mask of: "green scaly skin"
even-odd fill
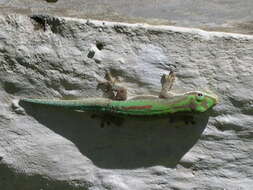
[[[29,99],[25,98],[20,101],[38,104],[51,106],[62,107],[73,110],[77,110],[97,112],[108,113],[119,115],[140,116],[155,116],[162,115],[171,114],[179,112],[204,112],[208,110],[214,106],[218,103],[218,98],[214,95],[198,91],[193,91],[167,98],[158,98],[146,97],[140,98],[136,97],[132,99],[121,101],[104,98],[89,98],[81,100],[59,100],[37,99]]]

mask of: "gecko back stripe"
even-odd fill
[[[132,110],[130,109],[138,110],[147,109],[151,109],[152,107],[152,105],[144,105],[142,106],[134,106],[122,107],[123,110]]]

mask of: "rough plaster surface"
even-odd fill
[[[222,31],[249,34],[253,34],[253,13],[252,9],[253,5],[253,0],[169,0],[84,0],[5,0],[0,0],[0,12],[4,14],[16,13],[25,14],[48,14],[67,17],[90,18],[98,20],[116,21],[136,23],[144,22],[159,25],[173,25],[187,27],[195,27],[213,31]]]
[[[64,18],[36,16],[32,19],[26,16],[13,15],[9,16],[0,16],[0,164],[0,190],[61,189],[87,189],[91,190],[110,189],[114,190],[153,189],[228,189],[232,190],[243,189],[253,189],[253,64],[253,36],[206,32],[200,30],[173,27],[124,24]],[[177,126],[172,125],[165,119],[142,121],[129,119],[121,126],[112,125],[100,129],[99,120],[93,119],[88,114],[40,106],[27,105],[23,107],[17,106],[17,100],[21,97],[76,98],[91,96],[100,96],[101,92],[96,90],[97,80],[102,80],[106,69],[124,79],[123,84],[129,88],[129,94],[158,94],[160,87],[160,75],[167,71],[167,64],[177,64],[177,79],[173,90],[181,92],[195,89],[212,91],[220,97],[220,104],[208,113],[196,116],[196,124],[192,125],[181,124]]]

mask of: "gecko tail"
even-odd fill
[[[43,105],[49,105],[60,106],[65,105],[71,103],[66,101],[67,100],[49,99],[39,99],[25,98],[21,98],[20,101],[21,103],[25,102],[26,103],[38,104]]]
[[[107,107],[110,102],[110,100],[109,99],[99,98],[91,98],[76,100],[69,100],[51,99],[38,99],[26,98],[22,98],[21,100],[20,98],[20,103],[29,103],[39,105],[51,106],[56,107],[61,107],[76,110],[82,110],[84,111],[101,109],[102,108]]]

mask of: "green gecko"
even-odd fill
[[[127,99],[127,89],[118,85],[117,84],[118,80],[112,76],[108,71],[105,78],[108,79],[103,82],[99,82],[98,88],[103,90],[107,98],[89,98],[77,100],[61,100],[39,99],[22,98],[20,101],[37,104],[61,107],[73,110],[83,111],[98,112],[108,114],[125,116],[123,115],[132,116],[159,116],[181,112],[204,112],[216,105],[218,102],[218,97],[214,95],[207,93],[199,91],[192,91],[181,94],[174,94],[169,92],[172,87],[173,83],[175,79],[175,73],[171,70],[169,74],[164,74],[161,79],[162,88],[159,96],[148,95],[142,96],[136,96],[132,98]]]

